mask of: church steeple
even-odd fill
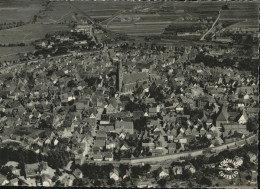
[[[123,77],[122,66],[122,62],[121,61],[117,63],[117,71],[116,84],[116,88],[119,93],[122,91],[122,87]]]

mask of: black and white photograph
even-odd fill
[[[137,0],[0,0],[0,189],[8,186],[25,187],[145,188],[193,188],[254,189],[258,188],[259,77],[259,1],[201,0],[193,1]]]

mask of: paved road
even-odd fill
[[[204,39],[211,31],[215,26],[218,21],[220,17],[221,10],[220,8],[218,16],[215,21],[212,25],[210,29],[202,36],[200,40],[203,41]]]
[[[88,20],[93,24],[100,25],[96,23],[95,22],[86,12],[82,11],[82,9],[81,9],[74,4],[70,1],[67,2],[80,12],[87,17]]]
[[[131,165],[146,163],[153,163],[165,161],[170,160],[175,160],[181,157],[186,157],[190,156],[195,157],[201,155],[203,155],[203,151],[210,149],[211,150],[215,150],[219,152],[225,150],[229,148],[235,149],[240,147],[242,146],[236,145],[236,143],[244,141],[244,143],[245,144],[246,143],[245,141],[248,140],[257,140],[257,138],[258,138],[256,134],[253,135],[244,139],[226,144],[219,146],[211,148],[204,149],[193,151],[189,151],[181,153],[167,155],[152,157],[140,158],[132,159],[128,159],[117,161],[98,161],[88,160],[86,161],[90,163],[107,164],[133,164]]]
[[[181,157],[185,157],[190,156],[195,157],[203,154],[203,151],[207,149],[201,149],[203,150],[199,150],[186,152],[175,154],[161,156],[144,158],[134,159],[130,160],[131,164],[135,164],[151,162],[159,162],[169,160],[177,159]],[[221,151],[225,150],[229,148],[236,148],[240,147],[236,145],[236,143],[244,141],[247,139],[256,139],[257,141],[257,137],[255,133],[254,135],[251,136],[245,139],[244,139],[226,144],[219,146],[211,148],[210,149],[212,150]]]

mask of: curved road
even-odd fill
[[[249,142],[247,141],[257,140],[258,138],[256,134],[253,135],[248,137],[244,139],[226,144],[219,146],[216,147],[203,149],[194,151],[190,151],[174,154],[165,155],[161,156],[149,157],[144,158],[128,159],[123,159],[119,161],[114,160],[112,161],[103,161],[85,160],[90,163],[105,164],[133,164],[131,165],[146,163],[156,162],[160,162],[170,160],[175,160],[181,157],[186,157],[190,156],[195,157],[201,155],[203,155],[203,151],[208,150],[212,151],[217,150],[220,152],[229,148],[233,148],[234,149],[244,145],[245,144]],[[241,143],[242,141],[242,144],[238,144]]]
[[[190,156],[195,157],[203,154],[203,151],[208,149],[201,149],[203,150],[199,150],[186,152],[175,154],[161,156],[145,158],[134,159],[130,160],[130,163],[133,164],[143,163],[150,162],[157,162],[164,161],[168,160],[177,159],[181,157],[185,157]],[[227,149],[233,147],[237,148],[238,146],[236,145],[240,142],[244,142],[244,144],[245,144],[247,140],[257,140],[257,138],[256,134],[255,134],[251,136],[245,139],[244,139],[226,144],[219,146],[211,148],[210,149],[211,151],[214,150],[222,151]],[[121,162],[124,162],[126,160],[121,160]]]

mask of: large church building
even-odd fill
[[[122,92],[132,92],[137,86],[149,81],[149,77],[148,73],[144,72],[143,72],[123,73],[123,71],[122,62],[118,62],[117,67],[117,79],[116,83],[117,91],[121,93]]]

